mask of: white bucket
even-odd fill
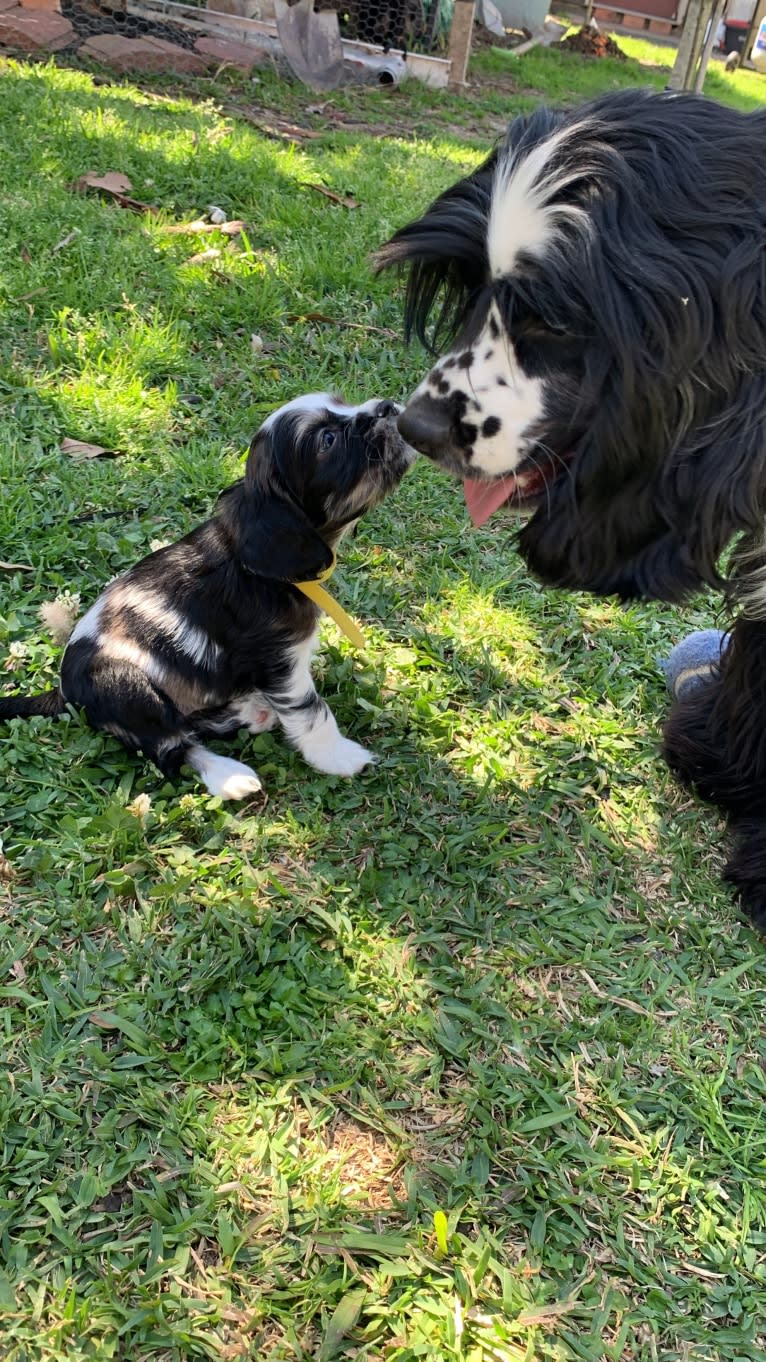
[[[751,60],[756,69],[762,72],[766,72],[766,17],[761,21],[756,38],[751,51]]]

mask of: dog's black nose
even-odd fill
[[[399,416],[397,422],[399,433],[408,444],[426,456],[438,459],[439,455],[450,442],[450,421],[449,414],[444,404],[435,400],[428,395],[422,395],[411,402]]]
[[[398,404],[391,400],[386,399],[380,402],[375,409],[375,415],[377,419],[386,419],[395,416],[399,410]]]

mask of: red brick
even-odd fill
[[[206,37],[201,37],[195,41],[195,52],[213,60],[207,63],[218,65],[223,63],[237,67],[242,70],[249,73],[254,66],[260,64],[264,61],[266,53],[249,45]]]
[[[18,6],[0,13],[0,45],[30,53],[42,50],[54,51],[69,46],[74,40],[76,35],[70,22],[59,14],[42,11],[31,11]]]
[[[643,31],[645,27],[646,21],[644,17],[639,15],[624,13],[622,23],[624,27],[633,30]]]
[[[117,34],[103,34],[90,37],[79,49],[80,54],[121,71],[135,70],[156,72],[171,71],[193,74],[204,74],[209,68],[211,61],[192,51],[162,39],[147,37],[133,39]]]
[[[610,9],[596,7],[593,12],[596,20],[605,23],[613,24],[617,22],[618,16],[617,12]]]
[[[60,0],[18,0],[23,9],[42,10],[52,12],[61,12]]]
[[[672,23],[666,20],[654,19],[649,20],[649,31],[656,34],[664,36],[672,35],[674,27]]]

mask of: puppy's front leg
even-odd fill
[[[198,744],[192,744],[186,752],[186,763],[200,775],[210,795],[226,799],[239,800],[253,797],[262,791],[262,784],[258,775],[252,768],[245,764],[213,752]]]
[[[316,690],[310,670],[310,663],[315,643],[314,639],[295,649],[293,667],[283,690],[269,693],[266,698],[276,713],[288,739],[301,753],[306,761],[315,769],[326,774],[346,776],[355,775],[375,759],[374,755],[360,745],[343,736],[329,707]]]
[[[345,776],[355,775],[375,759],[374,755],[360,745],[343,736],[329,707],[313,688],[302,699],[294,701],[289,707],[281,708],[276,704],[274,706],[288,738],[298,749],[306,760],[314,769],[327,774]]]

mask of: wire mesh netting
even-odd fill
[[[327,0],[326,8],[337,9],[342,36],[347,38],[391,48],[428,53],[438,53],[446,49],[454,6],[454,0],[348,0],[344,3],[337,3]]]
[[[174,23],[171,17],[154,19],[130,11],[126,0],[63,0],[58,0],[61,13],[70,21],[78,37],[85,41],[90,38],[102,35],[121,35],[127,38],[150,37],[163,40],[189,50],[193,49],[199,33],[178,23]],[[183,0],[204,12],[205,5],[204,0]]]
[[[75,35],[85,42],[90,38],[103,35],[121,35],[126,38],[146,37],[165,40],[188,50],[192,50],[204,27],[206,14],[211,11],[229,16],[233,21],[238,16],[274,22],[274,0],[182,0],[177,4],[170,0],[164,0],[161,5],[134,0],[59,0],[60,11],[73,27]],[[341,38],[381,47],[386,51],[446,55],[455,0],[316,0],[315,10],[333,10],[337,13]],[[226,37],[218,25],[209,30],[217,36]]]

